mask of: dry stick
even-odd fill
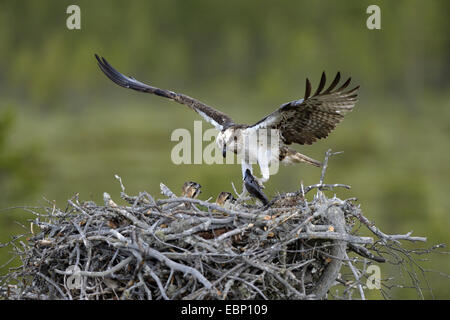
[[[364,292],[362,286],[360,282],[360,277],[358,274],[357,270],[355,269],[348,256],[346,252],[345,255],[346,260],[347,258],[347,263],[351,270],[355,278],[355,281],[360,293],[362,301],[363,300],[365,300],[365,297]]]
[[[224,289],[222,295],[222,296],[225,301],[226,297],[227,299],[228,293],[233,285],[235,281],[234,279],[232,279],[228,280],[225,284]]]
[[[131,299],[154,298],[174,298],[225,298],[217,290],[224,290],[230,299],[241,298],[249,292],[251,297],[261,297],[256,288],[269,298],[323,298],[329,288],[336,280],[337,275],[325,276],[338,261],[344,263],[346,259],[332,251],[348,243],[353,247],[358,243],[371,243],[371,238],[348,234],[330,220],[330,212],[342,210],[349,216],[357,214],[357,206],[336,198],[328,199],[321,192],[311,201],[301,200],[293,207],[291,201],[279,202],[280,208],[263,208],[250,205],[239,205],[226,209],[209,202],[190,198],[173,198],[160,200],[149,204],[142,200],[143,192],[137,197],[124,198],[124,187],[121,183],[122,192],[120,196],[133,206],[118,206],[107,194],[105,206],[97,206],[91,202],[82,205],[75,196],[64,211],[52,206],[43,209],[48,215],[37,215],[36,224],[41,228],[41,232],[33,234],[30,243],[24,244],[19,239],[11,243],[15,255],[22,260],[22,268],[11,269],[9,278],[0,277],[0,297],[32,297],[32,293],[53,291],[53,285],[46,281],[39,281],[15,288],[11,294],[5,288],[12,280],[17,282],[33,273],[41,272],[48,277],[40,266],[44,264],[50,270],[63,270],[75,260],[84,262],[83,271],[78,275],[93,276],[86,284],[91,285],[80,297],[80,291],[73,291],[73,299],[110,298],[111,291],[103,289],[101,277],[110,273],[117,281],[117,292],[125,290],[130,295],[122,295]],[[376,236],[380,238],[375,247],[365,250],[376,251],[380,248],[397,251],[397,242],[405,239],[419,241],[409,234],[388,236],[380,231]],[[304,267],[309,263],[325,268],[319,282],[313,277],[313,286],[320,286],[323,281],[323,295],[308,292],[303,282],[311,269]],[[133,262],[136,254],[142,256],[145,263],[157,277],[151,286],[147,283],[152,275],[141,269],[137,262],[135,272],[117,271],[115,275],[110,269]],[[196,227],[202,229],[227,228],[226,232],[214,239],[204,239],[192,232]],[[278,195],[278,199],[299,195],[315,188],[321,190],[345,185],[324,185],[325,170],[322,170],[321,183],[307,187],[295,193]],[[324,248],[317,251],[291,248],[294,241],[302,244],[304,239],[313,248]],[[239,242],[239,247],[227,238],[244,231],[246,235]],[[326,263],[321,259],[312,260],[316,255],[331,258],[331,262]],[[65,291],[61,281],[63,277],[58,276],[54,283]],[[280,214],[273,219],[264,220],[269,213]],[[267,227],[275,234],[266,239]],[[161,255],[157,257],[146,248],[152,248]],[[90,245],[92,249],[90,255],[83,243]],[[397,257],[399,265],[405,263],[403,257]],[[287,261],[279,260],[284,250]],[[201,276],[210,281],[202,285]],[[190,276],[184,280],[179,271]],[[199,205],[200,209],[196,210],[191,204]],[[121,224],[111,226],[111,220]],[[331,244],[321,245],[322,239]],[[358,265],[351,261],[356,272]],[[325,231],[332,225],[335,230]],[[125,285],[132,282],[136,283],[130,287]],[[247,263],[243,258],[250,260],[253,264]],[[248,290],[239,291],[240,286]],[[53,259],[55,254],[62,258]],[[118,266],[111,266],[119,260]],[[167,240],[166,235],[174,237]]]
[[[145,270],[155,281],[156,282],[159,289],[162,297],[166,300],[170,300],[170,299],[167,295],[165,289],[160,280],[160,279],[147,264],[144,267]]]
[[[426,242],[428,238],[424,237],[411,237],[412,231],[408,232],[407,234],[401,235],[388,235],[384,233],[380,230],[363,215],[359,209],[357,209],[357,213],[351,213],[360,220],[370,231],[376,235],[381,239],[384,241],[390,240],[398,244],[400,244],[401,243],[397,240],[405,240],[415,242],[415,241]]]
[[[122,216],[129,220],[135,225],[143,229],[149,229],[150,227],[149,225],[141,220],[140,220],[132,214],[130,213],[126,210],[122,208],[116,206],[112,206],[111,209],[112,210]],[[104,194],[104,198],[107,199],[111,199],[111,197],[105,192]]]
[[[340,187],[348,189],[352,188],[351,187],[347,185],[343,184],[324,184],[324,180],[326,171],[328,166],[328,162],[330,157],[336,155],[344,153],[342,152],[344,151],[338,152],[334,152],[333,153],[331,149],[328,149],[325,155],[325,158],[322,167],[320,179],[318,184],[312,185],[304,189],[303,188],[303,184],[301,184],[301,193],[304,195],[314,188],[318,188],[320,190],[325,189],[329,189],[331,190],[336,187]]]
[[[210,229],[214,229],[214,226],[211,226],[209,221],[207,221],[203,223],[195,226],[180,233],[176,234],[169,234],[164,236],[164,240],[167,241],[178,239],[181,239],[198,232],[203,231]]]
[[[343,153],[344,152],[337,152],[333,153],[331,149],[328,149],[325,155],[324,164],[323,162],[321,174],[319,182],[319,184],[323,184],[324,179],[326,170],[327,170],[328,162],[329,158],[332,156]]]
[[[138,288],[144,285],[144,283],[140,281],[136,283],[124,290],[120,298],[122,300],[126,299],[129,294],[133,289]]]
[[[256,217],[255,213],[261,211],[259,210],[255,210],[255,212],[249,212],[249,213],[237,211],[226,209],[216,204],[210,203],[197,199],[188,198],[180,197],[181,198],[165,199],[157,200],[157,204],[159,205],[168,203],[185,202],[197,204],[204,206],[211,210],[216,210],[227,214],[231,216],[238,216],[244,218],[251,219],[255,219]]]
[[[321,205],[311,216],[306,219],[295,228],[291,233],[293,236],[293,232],[296,231],[297,235],[300,233],[303,227],[312,222],[312,220],[313,220],[320,217],[325,213],[327,212],[327,210],[332,206],[330,205]]]
[[[78,223],[72,221],[72,223],[75,227],[80,235],[84,245],[88,252],[87,259],[85,265],[85,271],[88,271],[91,261],[92,255],[92,251],[91,246],[87,239],[86,238],[85,231],[82,230]],[[85,281],[82,281],[81,284],[80,298],[82,299],[84,298],[86,294],[85,285],[86,285]],[[91,218],[90,218],[86,224],[86,226],[89,226],[89,222]]]
[[[253,284],[247,281],[246,280],[236,276],[227,276],[230,278],[236,280],[238,280],[244,283],[249,286],[253,289],[265,300],[269,300],[263,293],[262,291]]]
[[[177,197],[167,186],[162,183],[160,183],[160,185],[161,193],[166,196],[170,198],[177,198]]]
[[[122,191],[122,193],[125,193],[125,188],[122,182],[122,181],[121,177],[116,174],[113,176],[119,181]]]
[[[141,193],[136,197],[132,197],[126,194],[124,185],[123,185],[121,177],[116,174],[114,176],[119,182],[122,191],[121,192],[121,198],[128,202],[129,203],[135,206],[138,202],[141,199],[142,203],[154,205],[155,204],[153,199],[150,195],[145,192]],[[148,199],[148,200],[142,197],[147,195]]]
[[[306,219],[298,226],[290,232],[292,238],[285,243],[288,244],[294,242],[298,239],[317,239],[340,240],[345,241],[351,243],[372,244],[374,240],[370,237],[360,237],[351,235],[346,232],[344,227],[343,232],[339,232],[335,228],[335,232],[313,232],[309,231],[305,232],[300,232],[302,228],[313,220],[327,214],[331,208],[339,208],[330,204],[323,204],[319,209],[314,212],[314,214],[310,216]]]
[[[66,296],[64,292],[59,287],[55,282],[40,272],[37,272],[37,276],[38,275],[44,279],[44,280],[48,282],[57,289],[57,290],[61,295],[64,298],[66,298]]]
[[[346,242],[341,240],[335,240],[336,244],[331,250],[331,255],[339,258],[333,259],[326,267],[320,279],[316,285],[312,292],[318,299],[323,299],[328,291],[334,283],[336,278],[337,278],[342,265],[342,259],[344,259],[346,254]],[[335,228],[336,232],[343,234],[347,233],[346,232],[345,227],[345,219],[344,214],[340,208],[336,207],[331,207],[328,211],[327,217]]]
[[[322,165],[322,171],[321,171],[319,183],[309,186],[305,188],[303,186],[303,181],[300,182],[300,191],[295,192],[291,193],[287,193],[282,197],[277,197],[269,203],[273,203],[280,198],[297,196],[298,195],[303,195],[303,199],[307,193],[313,189],[326,190],[332,190],[335,188],[343,188],[348,189],[352,188],[348,185],[339,183],[331,184],[324,184],[325,174],[327,170],[328,166],[328,161],[330,157],[343,153],[343,151],[336,152],[332,152],[329,148],[325,154],[325,159]]]
[[[143,283],[144,289],[147,295],[147,299],[150,300],[152,300],[152,294],[150,290],[147,286],[141,273],[139,273],[138,276],[140,281]]]
[[[212,283],[213,288],[214,287],[218,285],[217,284],[225,278],[231,273],[242,267],[245,264],[241,263],[239,264],[238,264],[223,274],[217,279]],[[184,298],[186,300],[190,300],[194,299],[200,295],[205,289],[205,287],[203,287],[192,293],[188,296]]]
[[[248,264],[254,267],[262,270],[268,273],[269,273],[293,293],[300,298],[304,299],[308,297],[299,292],[295,288],[279,275],[279,270],[274,270],[273,266],[268,266],[267,264],[259,262],[255,262],[247,258],[243,257],[242,259]]]
[[[152,257],[162,262],[170,268],[172,268],[183,273],[183,274],[187,273],[192,275],[204,285],[207,289],[211,289],[212,285],[199,271],[194,268],[178,263],[166,257],[165,255],[154,249],[147,246],[147,244],[143,243],[144,248],[142,249],[145,257]],[[123,248],[131,248],[139,251],[141,250],[138,246],[134,245],[128,245]]]
[[[170,271],[170,273],[167,279],[166,283],[164,287],[164,288],[166,291],[169,285],[171,280],[173,279],[174,271],[172,268]]]
[[[349,249],[361,256],[377,262],[382,263],[386,262],[386,260],[384,257],[378,256],[369,251],[368,249],[362,246],[358,245],[357,245],[354,243],[348,243],[348,245]]]
[[[125,266],[129,264],[133,259],[133,257],[128,257],[113,267],[104,271],[94,272],[96,271],[64,271],[56,269],[54,271],[59,274],[64,275],[76,275],[90,277],[104,277],[109,275],[121,269]]]
[[[294,213],[289,212],[285,214],[280,216],[274,220],[270,223],[272,225],[265,231],[265,235],[263,237],[264,239],[275,229],[281,225],[282,225],[288,220],[298,216],[299,214],[298,210],[295,210]]]
[[[343,184],[327,184],[319,183],[307,187],[303,189],[302,193],[303,195],[307,193],[313,189],[317,188],[321,190],[332,190],[335,188],[339,187],[347,189],[351,189],[351,186]]]
[[[372,244],[374,240],[370,237],[360,237],[347,234],[344,229],[344,233],[339,233],[338,231],[332,232],[310,232],[302,233],[298,234],[297,239],[319,239],[336,240],[355,243],[366,244]],[[336,208],[331,208],[334,209]]]
[[[250,228],[251,228],[255,225],[252,223],[248,224],[247,224],[239,228],[232,230],[221,235],[215,239],[216,244],[219,242],[223,241],[225,239],[234,235],[239,234]]]
[[[303,261],[299,263],[289,267],[289,268],[286,269],[291,272],[294,270],[305,266],[316,260],[315,258],[311,259],[308,260],[304,261]]]

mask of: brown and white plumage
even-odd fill
[[[201,185],[195,182],[191,181],[188,181],[184,183],[182,187],[182,191],[181,195],[182,197],[195,198],[201,193]]]
[[[284,164],[306,163],[317,167],[321,167],[322,163],[305,155],[304,155],[297,151],[286,146],[281,146],[279,150],[279,161]]]
[[[319,86],[311,97],[311,83],[307,78],[306,83],[306,90],[304,98],[299,100],[295,100],[284,104],[279,108],[252,126],[256,128],[279,129],[282,139],[285,144],[297,143],[301,145],[306,144],[310,145],[318,139],[327,137],[328,135],[344,117],[344,115],[352,110],[357,101],[357,93],[359,86],[349,90],[345,90],[350,83],[351,77],[341,86],[337,89],[335,89],[340,79],[339,71],[330,86],[325,90],[323,90],[326,82],[326,77],[324,72],[322,75]]]
[[[258,180],[261,184],[269,179],[269,165],[275,161],[289,164],[302,162],[320,167],[322,163],[285,146],[294,143],[302,145],[310,145],[319,139],[326,138],[329,134],[343,119],[345,114],[351,111],[357,102],[357,94],[359,86],[349,90],[350,78],[338,87],[341,75],[339,71],[329,86],[325,90],[326,78],[325,73],[323,73],[318,87],[311,96],[312,88],[310,81],[306,78],[306,88],[304,98],[283,104],[276,110],[253,125],[237,124],[227,115],[191,97],[145,84],[131,77],[125,76],[112,67],[105,59],[95,55],[99,67],[107,77],[120,86],[142,92],[151,93],[174,101],[187,106],[199,114],[208,122],[214,125],[216,129],[220,131],[216,139],[217,144],[225,156],[227,151],[238,153],[247,150],[248,146],[243,142],[252,134],[269,131],[273,128],[277,133],[276,138],[269,135],[269,139],[277,140],[278,146],[275,151],[269,148],[260,154],[255,155],[262,174],[262,179]],[[252,175],[252,163],[245,156],[242,161],[242,175],[244,180],[248,169]]]
[[[236,205],[236,200],[230,192],[222,192],[217,196],[216,200],[216,204],[221,206],[227,209],[229,209]]]
[[[195,99],[183,94],[180,94],[167,90],[160,89],[143,83],[131,77],[127,77],[119,72],[108,63],[105,59],[95,55],[99,67],[108,78],[120,86],[142,92],[150,93],[173,100],[174,101],[187,106],[199,114],[208,122],[215,126],[218,130],[222,130],[225,126],[229,126],[233,124],[232,119],[225,114]]]

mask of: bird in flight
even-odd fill
[[[250,125],[235,123],[228,115],[186,95],[148,85],[133,78],[125,76],[114,68],[103,58],[95,54],[98,64],[102,72],[117,85],[138,91],[157,95],[174,101],[187,106],[197,113],[205,120],[214,126],[219,132],[216,138],[216,142],[224,157],[230,152],[241,155],[242,176],[245,189],[254,197],[261,200],[263,204],[267,203],[267,198],[262,191],[263,183],[269,179],[270,173],[270,165],[281,162],[285,164],[300,163],[306,163],[321,168],[321,163],[287,146],[291,144],[310,145],[319,139],[326,138],[331,131],[343,120],[345,114],[351,111],[356,103],[359,85],[352,89],[348,89],[351,77],[338,87],[341,76],[339,71],[329,86],[325,90],[326,77],[323,71],[318,88],[311,95],[312,89],[310,81],[306,78],[306,90],[303,98],[282,104],[279,108],[254,124]],[[258,164],[261,172],[262,178],[253,177],[252,164]]]

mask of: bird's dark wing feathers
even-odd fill
[[[108,78],[118,85],[127,88],[142,92],[150,93],[167,98],[182,104],[186,105],[202,116],[207,121],[214,125],[217,129],[222,130],[223,127],[233,124],[233,122],[231,118],[225,114],[195,99],[185,95],[176,93],[168,90],[165,90],[145,84],[131,77],[128,77],[122,74],[114,68],[102,57],[95,55],[99,67]]]
[[[278,109],[255,124],[250,127],[257,128],[268,128],[279,129],[283,142],[286,144],[296,143],[301,144],[311,144],[318,139],[325,138],[336,126],[343,118],[345,114],[352,110],[357,101],[358,86],[350,90],[345,91],[351,81],[351,77],[341,86],[337,89],[335,89],[339,82],[340,78],[339,71],[329,87],[323,91],[326,81],[325,73],[323,73],[318,87],[314,94],[311,97],[311,83],[307,78],[306,85],[305,95],[303,99],[292,101],[283,105]]]

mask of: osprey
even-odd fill
[[[306,78],[306,89],[303,99],[296,100],[283,104],[276,110],[253,125],[237,124],[227,115],[189,96],[162,89],[145,84],[131,77],[125,76],[112,67],[105,59],[95,55],[99,67],[107,77],[120,86],[142,92],[151,93],[174,101],[187,106],[196,112],[219,131],[216,142],[225,157],[228,151],[241,155],[242,174],[245,188],[255,197],[266,203],[267,199],[261,190],[262,184],[268,180],[270,175],[269,165],[280,162],[286,164],[304,162],[318,167],[322,166],[320,162],[304,155],[286,146],[295,143],[308,146],[319,139],[326,138],[331,131],[341,122],[345,114],[351,111],[356,103],[359,86],[349,90],[350,78],[337,88],[341,76],[339,71],[330,85],[324,90],[326,82],[326,77],[323,71],[319,85],[315,92],[311,95],[311,82]],[[259,165],[262,177],[258,179],[252,176],[252,166],[255,162]]]
[[[230,208],[236,204],[236,200],[230,192],[222,192],[217,196],[216,200],[216,204],[226,208],[228,209]]]
[[[182,191],[181,195],[182,197],[186,197],[194,199],[201,193],[201,185],[195,182],[191,181],[186,181],[182,187]]]

